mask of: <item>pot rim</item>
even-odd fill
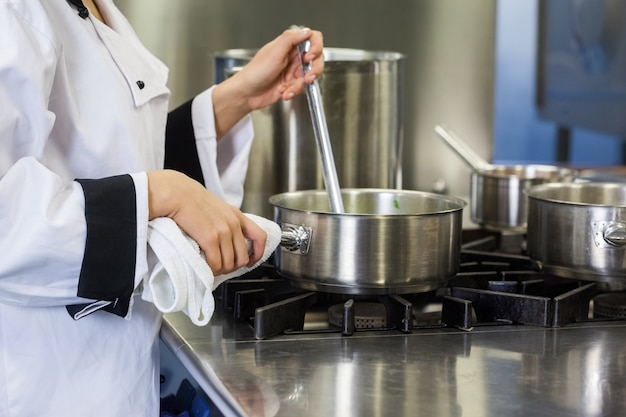
[[[595,190],[600,189],[606,189],[608,190],[623,189],[626,194],[626,183],[608,182],[557,182],[537,185],[535,185],[524,191],[528,198],[532,200],[565,205],[584,207],[622,208],[626,208],[626,198],[623,202],[613,203],[589,201],[577,201],[564,198],[559,198],[549,195],[544,195],[559,190],[579,190],[583,191],[589,189]]]
[[[464,209],[468,203],[460,198],[422,191],[398,189],[370,188],[341,188],[341,194],[361,193],[372,194],[393,194],[401,196],[406,196],[425,197],[444,202],[452,207],[445,209],[421,212],[417,213],[408,213],[404,212],[400,213],[336,213],[329,210],[306,209],[289,207],[285,203],[278,201],[287,197],[302,195],[318,195],[327,194],[326,190],[320,189],[302,190],[285,192],[273,195],[268,200],[271,205],[278,208],[306,213],[347,217],[391,218],[398,217],[418,217],[430,215],[439,215],[453,213]]]
[[[325,47],[323,50],[325,62],[331,65],[334,63],[365,62],[394,61],[403,61],[405,58],[405,54],[396,51],[388,50],[370,50],[354,48],[332,47]],[[212,52],[213,59],[236,59],[251,60],[258,51],[258,49],[252,48],[235,48]]]
[[[572,169],[555,165],[535,164],[493,164],[474,172],[475,175],[479,175],[487,177],[516,179],[523,180],[540,180],[563,181],[567,179],[574,179],[578,174],[577,170]]]

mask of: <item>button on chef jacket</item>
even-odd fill
[[[61,416],[157,416],[159,400],[158,333],[162,318],[153,305],[140,300],[138,287],[148,271],[146,237],[148,217],[147,171],[184,163],[185,168],[212,191],[234,205],[240,205],[252,131],[248,116],[217,143],[210,88],[168,115],[167,69],[141,45],[129,24],[110,0],[96,0],[108,26],[91,17],[80,18],[75,7],[65,0],[0,0],[0,417]]]

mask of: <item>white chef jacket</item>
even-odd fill
[[[162,317],[154,307],[137,296],[139,283],[146,275],[148,205],[146,171],[163,168],[166,149],[190,150],[206,187],[236,206],[240,204],[252,132],[250,118],[245,118],[217,143],[210,89],[197,96],[175,119],[187,120],[191,137],[181,141],[170,128],[168,109],[167,68],[142,46],[131,28],[111,0],[95,1],[109,26],[92,17],[81,18],[67,0],[0,0],[0,417],[60,416],[157,416],[159,400],[158,333]]]

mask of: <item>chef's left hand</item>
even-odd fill
[[[225,133],[242,117],[251,111],[269,106],[280,99],[287,100],[302,92],[306,84],[310,84],[322,74],[324,68],[323,45],[323,36],[321,32],[305,28],[306,29],[289,29],[261,48],[250,62],[234,75],[221,83],[213,90],[213,99],[218,137]],[[302,70],[300,58],[296,46],[308,39],[311,43],[309,51],[303,56],[305,63],[310,63],[310,69],[305,75]]]

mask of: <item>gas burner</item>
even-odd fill
[[[384,305],[380,303],[370,302],[356,302],[354,305],[354,313],[355,329],[378,329],[387,327],[387,313]],[[328,320],[330,324],[339,327],[343,327],[344,315],[344,304],[335,304],[328,309]]]
[[[605,293],[597,295],[593,298],[594,308],[594,318],[611,318],[622,319],[626,318],[626,293],[622,292],[616,292],[614,293]]]

